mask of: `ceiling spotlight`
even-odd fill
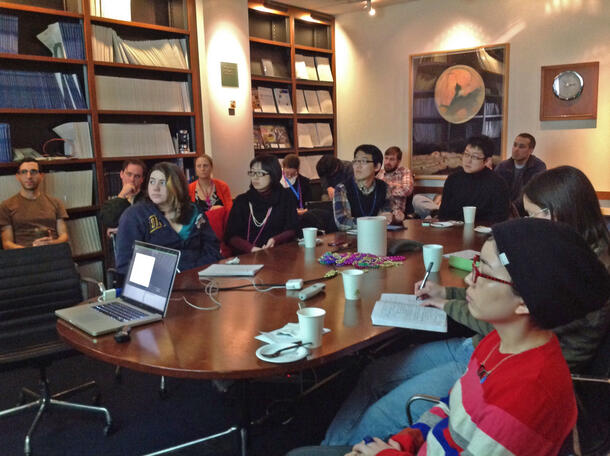
[[[372,5],[372,0],[366,0],[365,10],[367,10],[369,14],[369,15],[373,16],[376,12]]]

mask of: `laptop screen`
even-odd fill
[[[163,314],[172,288],[180,253],[176,250],[136,241],[134,251],[124,285],[122,296],[129,299],[145,305]]]

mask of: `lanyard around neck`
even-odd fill
[[[375,210],[376,205],[377,189],[377,185],[373,190],[374,196],[372,205],[368,214],[364,211],[360,197],[360,191],[356,183],[355,178],[352,180],[358,202],[358,203],[362,216],[371,216]]]
[[[295,189],[293,185],[285,175],[283,173],[283,176],[288,185],[290,189],[298,200],[299,202],[299,208],[303,209],[302,195],[301,190],[300,181],[297,176],[296,182],[298,183],[298,191]]]

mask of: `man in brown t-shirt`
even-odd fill
[[[16,176],[22,187],[18,193],[0,204],[0,225],[3,249],[12,249],[62,243],[68,241],[68,235],[65,220],[68,216],[64,206],[60,200],[42,193],[39,188],[43,178],[39,165],[35,160],[27,159],[20,163]]]

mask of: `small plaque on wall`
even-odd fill
[[[587,62],[572,64],[548,66],[541,67],[540,121],[552,120],[597,119],[597,100],[598,84],[599,62]]]
[[[221,75],[221,85],[224,87],[239,87],[238,78],[238,67],[237,63],[222,62],[220,63]]]

